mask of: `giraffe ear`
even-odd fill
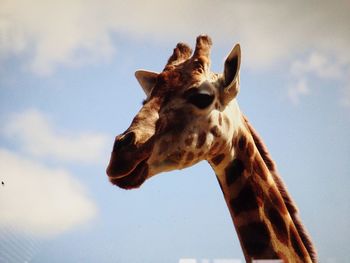
[[[159,73],[148,71],[143,70],[139,70],[135,72],[135,76],[139,83],[143,89],[147,97],[150,95],[153,88],[155,86],[158,74]]]
[[[230,101],[236,97],[239,91],[239,75],[241,60],[241,52],[240,45],[236,44],[229,54],[225,61],[224,67],[223,82],[223,87],[222,102],[225,104],[229,103]]]

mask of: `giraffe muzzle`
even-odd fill
[[[110,182],[124,189],[130,189],[139,187],[148,177],[148,166],[147,161],[152,151],[153,145],[153,139],[149,139],[146,143],[140,144],[137,143],[136,132],[128,130],[126,132],[116,137],[108,166],[106,171],[109,178]]]
[[[115,140],[115,142],[113,148],[113,152],[117,152],[117,151],[121,150],[126,147],[129,147],[135,143],[135,139],[136,137],[134,132],[128,132],[119,139]]]

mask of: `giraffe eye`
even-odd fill
[[[214,95],[209,93],[206,91],[198,91],[198,90],[195,92],[193,92],[187,96],[187,101],[200,109],[204,109],[211,105],[214,99]]]

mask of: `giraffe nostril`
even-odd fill
[[[128,146],[133,145],[135,141],[135,137],[136,137],[134,132],[129,132],[126,134],[118,140],[116,141],[115,142],[113,149],[113,151],[116,151]]]

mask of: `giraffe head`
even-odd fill
[[[232,119],[232,111],[239,111],[235,98],[239,90],[239,73],[241,56],[240,45],[236,45],[229,54],[224,65],[224,70],[222,74],[218,74],[210,72],[210,50],[212,43],[208,36],[199,36],[196,41],[196,45],[194,53],[186,44],[180,43],[176,46],[163,71],[159,73],[140,70],[135,75],[147,96],[143,106],[134,118],[129,128],[122,134],[116,137],[107,171],[110,181],[121,188],[129,189],[138,187],[147,179],[161,172],[189,167],[202,160],[208,160],[216,155],[218,151],[224,147],[230,147],[236,121]]]

